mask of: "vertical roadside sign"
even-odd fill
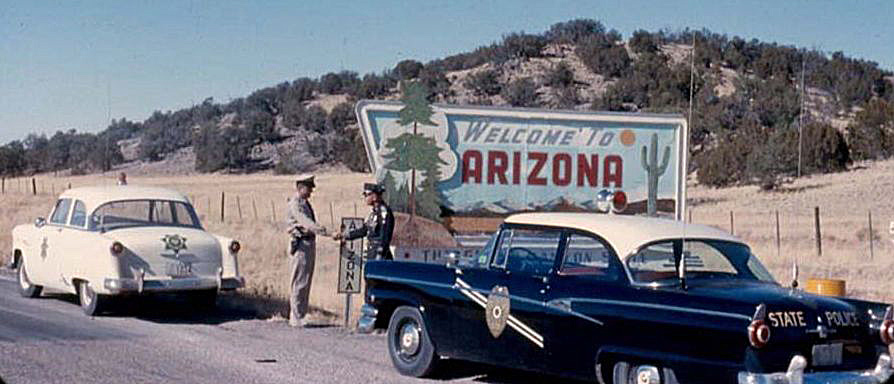
[[[337,293],[354,293],[360,293],[360,288],[362,276],[362,254],[363,238],[354,240],[344,241],[340,247],[340,256]],[[342,218],[342,231],[349,231],[358,228],[363,225],[363,218]]]

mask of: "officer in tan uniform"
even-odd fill
[[[305,318],[308,311],[308,303],[315,262],[316,235],[327,236],[326,228],[317,223],[314,211],[308,200],[315,186],[313,175],[300,175],[296,181],[296,193],[289,201],[286,217],[287,230],[290,235],[289,249],[290,283],[291,291],[289,297],[290,306],[289,325],[295,327],[307,325]]]

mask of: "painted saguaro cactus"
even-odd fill
[[[665,146],[662,163],[658,164],[658,138],[657,134],[653,134],[651,138],[650,146],[647,151],[647,146],[642,146],[642,165],[647,174],[648,190],[647,211],[648,215],[653,216],[657,215],[657,204],[658,182],[659,178],[663,175],[666,170],[669,161],[670,153],[670,146]]]

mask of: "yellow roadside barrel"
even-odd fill
[[[805,290],[808,292],[820,295],[831,296],[837,296],[842,297],[846,295],[846,284],[844,280],[834,279],[822,279],[812,278],[807,280]]]

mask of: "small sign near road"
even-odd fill
[[[361,293],[360,289],[362,276],[362,260],[363,238],[347,241],[342,242],[340,249],[340,256],[337,293]],[[363,218],[342,218],[342,231],[350,231],[363,225]]]

